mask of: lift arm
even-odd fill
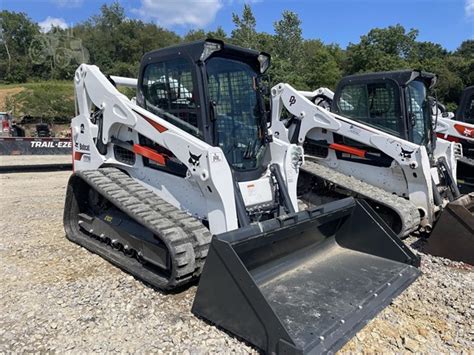
[[[279,84],[272,88],[272,114],[271,129],[274,136],[288,142],[303,145],[308,135],[315,131],[323,132],[328,141],[328,148],[344,152],[364,158],[367,153],[362,149],[334,143],[332,132],[361,143],[366,146],[374,148],[389,156],[402,169],[407,191],[411,200],[431,217],[434,205],[432,172],[429,157],[425,147],[404,140],[367,125],[333,113],[311,102],[309,98],[316,92],[300,92],[287,84]],[[287,110],[292,117],[281,118],[283,109]],[[337,164],[337,161],[328,161],[329,164]],[[366,174],[371,174],[369,166]]]
[[[336,133],[359,142],[365,145],[378,149],[386,154],[396,161],[399,165],[415,170],[421,167],[421,157],[427,158],[426,149],[422,146],[409,142],[364,124],[339,115],[333,114],[311,102],[307,96],[308,93],[298,91],[288,84],[279,84],[272,89],[272,131],[275,136],[281,139],[294,143],[303,144],[309,131],[317,128],[327,130]],[[283,107],[299,121],[299,129],[297,130],[294,124],[287,127],[288,121],[281,118],[281,113]]]
[[[213,232],[232,230],[238,227],[237,223],[232,174],[223,152],[219,147],[214,147],[186,132],[160,117],[138,106],[124,95],[119,92],[97,66],[83,64],[77,70],[75,76],[76,105],[79,115],[73,120],[72,129],[74,148],[75,166],[76,170],[84,170],[97,169],[108,161],[109,156],[98,151],[96,144],[97,140],[101,140],[103,145],[107,146],[111,143],[119,128],[125,126],[137,132],[170,151],[186,166],[190,175],[199,186],[206,199],[208,207],[208,216],[216,230]],[[159,162],[159,156],[147,149],[136,144],[132,147],[134,152]],[[101,122],[94,123],[92,119],[93,114],[98,109],[102,116]],[[135,85],[134,81],[121,78],[115,78],[121,84]]]
[[[455,142],[459,142],[464,140],[474,144],[474,125],[467,123],[454,120],[454,115],[449,113],[446,117],[442,114],[434,115],[433,118],[437,124],[435,129],[439,138]]]

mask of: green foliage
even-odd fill
[[[310,89],[315,89],[319,87],[328,87],[334,89],[338,82],[342,76],[342,71],[340,68],[336,57],[338,52],[333,51],[318,40],[309,40],[304,42],[303,47],[303,72],[308,74],[304,77],[307,85]]]
[[[136,89],[129,87],[125,87],[121,86],[117,88],[119,91],[130,99],[131,99],[134,97],[136,97]]]
[[[404,27],[399,25],[381,29],[379,28],[373,29],[366,35],[361,36],[361,41],[357,44],[349,44],[347,51],[347,56],[345,74],[362,72],[383,71],[402,69],[410,67],[409,58],[413,57],[418,32],[415,30],[406,31]]]
[[[465,40],[449,59],[447,66],[452,69],[462,81],[464,87],[470,86],[474,85],[474,40]]]
[[[35,23],[24,13],[17,13],[4,10],[0,12],[0,81],[8,82],[25,82],[33,73],[33,65],[29,57],[28,49],[32,41],[39,33],[39,26]]]
[[[256,28],[256,20],[251,9],[250,5],[245,4],[241,18],[238,14],[232,13],[232,20],[236,28],[232,32],[231,37],[234,43],[240,46],[247,48],[255,48],[258,43],[258,38]]]
[[[14,113],[16,117],[22,117],[27,116],[35,118],[39,118],[48,123],[55,123],[68,122],[75,114],[73,83],[69,82],[48,81],[25,85],[25,90],[22,91],[9,97],[7,103],[8,107],[14,108]]]
[[[384,71],[402,69],[418,69],[435,73],[439,76],[438,84],[436,88],[438,98],[450,107],[455,107],[455,103],[459,100],[463,88],[474,83],[474,65],[473,61],[474,41],[470,40],[463,42],[456,52],[450,53],[437,43],[417,41],[418,31],[414,30],[407,31],[400,25],[380,29],[373,29],[366,35],[362,36],[359,43],[349,45],[345,54],[345,75],[360,72]]]
[[[143,54],[149,51],[178,43],[181,39],[177,34],[150,23],[145,23],[139,20],[125,19],[124,10],[119,3],[115,2],[110,5],[102,5],[100,14],[92,17],[91,19],[82,24],[76,25],[73,30],[74,37],[81,39],[83,45],[88,51],[90,55],[90,62],[99,66],[103,72],[132,76],[137,76],[140,61]]]
[[[455,54],[465,58],[468,59],[474,59],[474,40],[473,39],[464,41],[455,53]]]
[[[303,41],[301,25],[301,21],[296,13],[289,11],[283,11],[281,20],[274,22],[274,32],[272,49],[271,51],[273,62],[270,72],[273,84],[280,82],[284,82],[289,83],[295,87],[301,89],[310,89],[305,78],[305,74],[302,69],[304,61],[303,54]]]
[[[296,13],[289,11],[284,11],[282,15],[282,19],[274,23],[275,37],[274,36],[275,46],[275,55],[278,57],[288,59],[294,63],[299,61],[301,59],[301,55],[303,42],[301,25],[301,21]]]
[[[200,29],[198,30],[191,30],[183,37],[184,42],[190,42],[200,40],[204,40],[208,37],[207,36],[204,30]]]
[[[209,38],[223,40],[223,41],[227,40],[227,36],[225,32],[222,27],[218,27],[215,31],[210,31],[206,33],[205,31],[201,29],[195,30],[191,30],[183,37],[183,41],[186,42],[190,42],[200,40],[204,40]]]
[[[210,38],[222,40],[224,41],[228,39],[227,36],[226,32],[224,30],[220,25],[215,31],[210,31],[207,33],[207,37]]]
[[[463,88],[474,84],[474,40],[470,39],[463,42],[455,52],[449,52],[437,43],[418,41],[418,31],[414,29],[407,30],[401,25],[373,29],[361,37],[357,43],[350,43],[345,50],[334,44],[326,44],[317,39],[304,39],[300,19],[296,13],[284,10],[280,19],[274,23],[274,33],[258,32],[256,19],[250,5],[244,4],[241,14],[232,13],[234,28],[229,35],[220,27],[211,32],[200,29],[192,30],[182,36],[151,23],[127,18],[123,6],[117,1],[102,5],[99,13],[67,30],[54,28],[45,34],[41,34],[39,26],[23,13],[0,11],[0,83],[46,80],[71,80],[78,65],[85,61],[99,66],[104,73],[136,77],[142,56],[149,51],[180,43],[211,38],[221,39],[234,44],[267,52],[272,55],[272,65],[269,72],[272,84],[287,82],[299,89],[312,90],[322,86],[334,88],[342,76],[361,72],[382,71],[402,69],[419,69],[439,74],[437,89],[438,98],[449,107],[455,107]],[[50,92],[57,89],[53,83],[48,93],[41,93],[31,90],[15,98],[20,104],[33,110],[33,104],[38,104],[40,109],[33,111],[37,114],[47,113],[57,117],[70,117],[72,92],[64,107],[70,107],[65,111],[55,103],[60,99]],[[52,103],[48,109],[44,103],[50,99]]]

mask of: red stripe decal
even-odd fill
[[[168,129],[160,124],[149,118],[145,116],[139,112],[135,110],[132,110],[144,119],[150,124],[157,130],[161,133],[168,130]]]
[[[447,135],[445,135],[441,133],[437,133],[437,137],[441,139],[443,139],[452,142],[458,143],[462,140],[459,138]]]
[[[459,124],[455,124],[454,126],[457,131],[462,135],[469,138],[474,138],[474,128],[469,128],[463,125]]]
[[[84,153],[78,152],[74,152],[74,160],[76,160],[80,161]]]
[[[366,153],[364,150],[336,143],[333,143],[329,145],[329,148],[339,151],[347,153],[358,156],[364,158]]]
[[[133,147],[133,151],[137,154],[141,155],[154,161],[161,165],[166,165],[166,160],[164,156],[158,153],[152,149],[147,147],[142,146],[138,144],[134,144]]]

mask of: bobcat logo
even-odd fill
[[[200,159],[202,155],[196,155],[192,154],[189,150],[190,159],[189,157],[188,162],[194,166],[194,167],[198,167],[200,164]]]
[[[473,134],[473,132],[474,130],[472,129],[465,128],[463,133],[465,133],[463,134],[467,137],[474,137]]]
[[[400,155],[404,158],[411,158],[411,156],[414,152],[415,151],[410,151],[404,150],[402,147],[401,149],[401,153]]]

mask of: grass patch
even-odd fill
[[[46,81],[30,82],[24,83],[4,84],[0,84],[0,90],[5,89],[10,89],[18,87],[29,88],[33,88],[50,85],[53,86],[60,86],[69,87],[73,88],[73,81],[71,80],[48,80],[50,81]]]

